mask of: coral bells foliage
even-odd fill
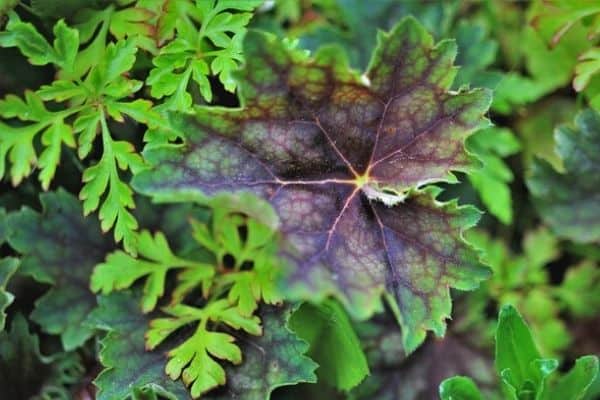
[[[526,5],[500,1],[465,4],[459,0],[437,1],[359,0],[0,0],[0,399],[229,399],[250,400],[317,399],[388,400],[442,399],[585,400],[600,395],[598,372],[598,354],[600,205],[600,6],[586,0],[533,0]],[[478,230],[469,230],[483,214],[475,206],[488,212]],[[463,292],[452,306],[451,289]]]
[[[332,47],[323,48],[312,57],[264,33],[248,32],[244,45],[246,64],[237,77],[243,103],[239,110],[199,106],[191,116],[175,115],[172,121],[185,136],[184,143],[155,146],[143,153],[153,167],[135,176],[132,184],[138,191],[164,200],[193,195],[202,199],[224,193],[252,192],[270,204],[276,212],[280,244],[279,255],[286,268],[286,296],[316,300],[332,294],[341,300],[355,317],[365,318],[381,307],[381,293],[386,293],[397,310],[403,329],[405,347],[411,351],[425,339],[426,329],[442,336],[451,307],[449,288],[472,289],[489,274],[476,255],[463,241],[460,232],[476,223],[479,213],[473,208],[435,201],[439,190],[425,184],[455,180],[450,171],[466,170],[471,162],[463,144],[465,138],[486,121],[483,117],[492,99],[488,90],[449,91],[457,70],[453,65],[457,47],[452,40],[434,44],[432,37],[413,19],[408,17],[387,34],[381,34],[366,73],[362,77],[350,69],[342,51]]]

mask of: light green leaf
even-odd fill
[[[562,400],[566,399],[573,400],[582,400],[588,389],[594,380],[598,376],[599,368],[598,356],[584,356],[577,359],[574,366],[552,386],[545,391],[541,398],[544,400]]]
[[[212,101],[212,90],[208,79],[210,75],[218,76],[226,90],[233,92],[236,87],[236,82],[231,76],[232,71],[238,68],[242,60],[241,42],[246,31],[246,27],[253,14],[249,12],[232,13],[226,10],[251,11],[263,2],[259,0],[238,1],[218,0],[196,1],[186,0],[170,4],[161,11],[158,23],[159,42],[172,40],[161,48],[158,56],[153,59],[154,66],[146,83],[152,87],[151,95],[157,98],[167,97],[161,107],[166,110],[188,111],[193,103],[188,90],[190,79],[196,82],[202,97],[208,102]]]
[[[245,334],[240,342],[243,358],[241,365],[225,365],[227,384],[218,392],[213,395],[209,393],[207,398],[213,400],[239,399],[244,400],[262,400],[269,399],[273,390],[278,387],[296,384],[300,382],[316,382],[314,371],[317,366],[305,353],[309,345],[288,329],[287,324],[293,310],[290,306],[282,308],[267,306],[261,306],[258,314],[262,321],[264,328],[263,336],[253,336]]]
[[[33,138],[36,136],[43,126],[37,124],[24,127],[14,127],[0,123],[0,178],[5,175],[5,160],[7,156],[11,164],[10,173],[11,181],[14,186],[18,185],[24,178],[30,175],[37,160],[36,152],[33,146]]]
[[[541,358],[528,327],[516,309],[509,305],[502,308],[499,315],[498,326],[496,332],[496,369],[501,378],[503,388],[507,396],[518,396],[514,398],[525,396],[533,396],[544,391],[546,377],[558,367],[557,360],[546,360]]]
[[[39,176],[43,189],[47,190],[54,176],[57,167],[60,161],[62,143],[70,147],[75,147],[75,141],[71,126],[65,124],[63,120],[57,120],[49,128],[45,130],[41,137],[42,143],[45,147],[38,159],[38,166],[41,170]]]
[[[579,317],[594,316],[600,308],[600,292],[597,287],[600,287],[600,269],[591,261],[584,261],[576,266],[568,269],[563,281],[558,289],[558,296],[572,314]]]
[[[65,21],[61,19],[54,26],[53,31],[55,38],[54,43],[54,47],[57,59],[59,60],[59,66],[68,74],[72,72],[79,46],[79,32],[75,29],[71,28],[66,25]]]
[[[457,376],[445,380],[440,385],[440,396],[441,400],[484,400],[483,396],[473,381],[473,380],[467,377]]]
[[[532,25],[536,27],[546,41],[553,45],[560,43],[566,33],[581,21],[586,19],[589,21],[595,15],[600,14],[600,6],[595,1],[583,0],[536,0],[531,7],[532,21]],[[594,25],[591,23],[590,36],[594,33]]]
[[[469,179],[474,187],[479,193],[483,202],[492,214],[505,224],[511,224],[513,215],[511,190],[508,185],[513,179],[513,174],[509,167],[503,162],[502,158],[517,153],[520,149],[520,143],[513,133],[507,128],[490,128],[477,132],[467,139],[467,146],[483,163],[482,168],[472,171],[469,175]]]
[[[73,82],[65,80],[55,80],[49,85],[43,85],[36,93],[42,100],[55,100],[61,102],[70,99],[74,99],[74,101],[79,102],[85,97],[86,93],[85,89],[81,86]]]
[[[121,114],[127,115],[137,122],[144,124],[151,128],[161,127],[164,123],[161,115],[152,108],[153,106],[152,102],[142,99],[138,99],[131,102],[112,102],[106,105],[110,108],[116,111],[114,119],[123,122],[123,118]]]
[[[341,390],[348,390],[359,384],[369,373],[369,368],[359,340],[344,309],[337,303],[331,300],[327,300],[319,305],[303,304],[292,316],[290,323],[290,328],[310,344],[308,355],[318,363],[317,376],[331,385]]]
[[[530,26],[526,26],[521,33],[520,38],[519,48],[526,49],[523,53],[527,75],[522,75],[515,72],[508,73],[497,86],[492,107],[496,111],[507,115],[516,107],[528,104],[557,89],[568,84],[572,78],[578,55],[589,46],[585,31],[581,26],[577,26],[566,34],[561,42],[550,50],[541,36]]]
[[[174,380],[181,377],[184,383],[191,388],[191,396],[195,398],[216,387],[226,383],[226,372],[217,360],[226,360],[238,365],[242,360],[242,354],[238,345],[234,343],[235,337],[228,333],[218,332],[209,329],[207,323],[211,321],[224,323],[234,329],[242,329],[252,335],[262,335],[262,330],[259,318],[255,316],[245,317],[238,313],[235,306],[231,306],[227,300],[217,300],[209,303],[202,309],[179,304],[163,310],[172,317],[153,319],[146,335],[146,347],[151,350],[161,343],[171,334],[185,325],[192,323],[198,324],[192,336],[168,352],[169,360],[164,371]]]
[[[36,29],[31,23],[21,21],[17,14],[12,11],[8,13],[9,19],[4,31],[0,32],[0,47],[16,47],[27,57],[29,62],[34,65],[45,65],[49,63],[59,63],[59,58],[54,49],[47,41]]]
[[[600,73],[600,47],[595,47],[582,54],[579,58],[580,62],[576,65],[575,72],[576,75],[573,81],[573,86],[576,91],[582,91],[588,84],[594,75]]]
[[[179,258],[173,254],[164,235],[158,231],[153,237],[149,231],[142,231],[137,238],[139,258],[134,257],[122,251],[118,251],[110,254],[104,263],[99,264],[95,269],[91,279],[91,290],[107,294],[115,290],[120,290],[128,288],[137,280],[146,277],[146,281],[142,298],[142,311],[148,312],[154,309],[159,298],[163,296],[164,292],[166,275],[169,270],[177,268],[187,267],[196,274],[195,278],[202,280],[210,278],[214,272],[211,266]]]

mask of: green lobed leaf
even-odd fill
[[[83,174],[83,187],[80,193],[86,215],[97,210],[103,232],[113,229],[116,242],[123,241],[127,253],[136,254],[135,234],[138,224],[131,211],[135,206],[132,191],[123,178],[123,170],[134,174],[145,167],[144,162],[130,142],[115,139],[109,127],[109,119],[124,123],[126,116],[153,129],[162,124],[162,116],[152,109],[151,101],[140,99],[129,101],[124,100],[140,90],[144,83],[126,76],[133,68],[140,43],[137,32],[118,34],[112,31],[118,41],[107,43],[107,30],[101,30],[96,39],[85,47],[93,33],[86,30],[101,25],[117,29],[113,24],[126,15],[136,20],[148,15],[135,8],[127,8],[116,11],[112,5],[102,10],[83,9],[82,13],[90,25],[78,24],[78,29],[69,28],[62,19],[53,26],[54,42],[52,46],[40,35],[32,24],[21,22],[16,14],[11,14],[10,25],[0,38],[0,46],[17,47],[36,64],[54,63],[60,77],[49,85],[42,86],[37,92],[26,92],[24,101],[11,94],[0,102],[0,115],[5,118],[16,118],[29,123],[25,125],[10,122],[10,126],[0,122],[0,177],[4,176],[6,156],[11,163],[10,173],[13,185],[17,185],[32,172],[35,165],[40,168],[39,178],[44,189],[48,189],[61,158],[62,145],[77,147],[80,158],[88,157],[97,134],[101,136],[101,155],[94,165],[85,168]],[[43,150],[38,157],[34,141],[39,135]],[[83,55],[93,56],[94,64],[80,60]],[[49,112],[44,102],[50,103]]]
[[[513,179],[513,173],[502,159],[518,152],[521,147],[519,141],[508,128],[489,128],[476,133],[467,140],[468,148],[482,161],[483,165],[481,169],[472,171],[469,175],[470,182],[479,193],[483,202],[492,214],[505,224],[511,224],[513,216],[511,191],[508,185]]]
[[[89,290],[89,280],[94,266],[101,261],[110,248],[110,244],[101,233],[97,222],[93,219],[83,217],[80,203],[75,197],[62,190],[42,194],[40,198],[44,211],[40,213],[28,208],[9,214],[7,221],[8,230],[7,241],[22,257],[19,273],[31,276],[37,281],[51,285],[50,289],[36,302],[31,318],[42,326],[44,332],[60,335],[63,346],[66,350],[71,350],[83,344],[93,333],[93,329],[80,325],[96,304],[95,295]]]
[[[75,140],[73,136],[72,128],[61,120],[59,120],[42,133],[41,140],[45,148],[40,155],[38,161],[38,166],[41,170],[39,176],[43,189],[47,190],[55,174],[57,166],[60,163],[61,149],[63,143],[71,147],[75,147]]]
[[[64,119],[69,112],[52,112],[47,110],[41,98],[37,93],[26,91],[24,102],[21,98],[10,94],[0,101],[0,115],[6,119],[17,118],[24,121],[30,121],[34,123],[25,126],[9,125],[0,122],[0,178],[5,175],[5,163],[7,155],[11,164],[10,173],[12,184],[16,186],[26,177],[30,175],[36,165],[41,169],[39,176],[43,188],[47,190],[60,160],[62,144],[72,147],[75,145],[72,133],[69,126],[64,123]],[[34,140],[37,136],[41,136],[41,141],[44,148],[38,159],[34,145]]]
[[[260,319],[256,316],[248,316],[240,315],[235,305],[231,305],[225,298],[208,302],[202,309],[181,304],[174,305],[162,310],[170,317],[153,319],[150,323],[150,328],[146,334],[146,347],[151,350],[155,348],[169,336],[186,325],[194,323],[195,327],[192,335],[187,339],[168,352],[169,360],[165,367],[165,371],[173,381],[181,377],[186,386],[190,386],[190,392],[193,398],[198,398],[204,393],[226,383],[226,373],[219,361],[228,361],[234,364],[239,364],[242,360],[242,354],[235,337],[228,333],[218,331],[214,328],[209,327],[208,323],[220,324],[238,330],[242,330],[249,334],[257,336],[263,334]]]
[[[191,219],[191,230],[185,229],[193,239],[214,256],[205,261],[205,255],[198,260],[181,258],[174,254],[164,234],[158,232],[153,236],[147,231],[142,231],[138,236],[140,258],[135,258],[124,252],[118,251],[109,255],[105,263],[98,265],[92,277],[92,289],[106,293],[131,287],[138,279],[145,279],[146,283],[141,298],[143,312],[149,312],[154,308],[168,286],[172,288],[170,305],[162,309],[169,316],[150,320],[150,328],[146,334],[146,347],[152,350],[167,340],[169,348],[165,372],[174,380],[181,378],[195,398],[227,382],[226,362],[238,364],[242,361],[242,354],[232,330],[241,330],[250,335],[257,336],[263,333],[259,317],[254,315],[260,301],[271,304],[280,303],[281,297],[275,285],[278,268],[273,245],[273,228],[251,219],[253,212],[241,213],[242,207],[234,201],[215,199],[212,216],[207,223]],[[180,269],[175,285],[167,285],[166,274],[171,269]],[[180,331],[187,332],[191,326],[195,326],[186,340],[168,341],[172,335],[181,336]],[[193,306],[184,303],[192,298],[191,293],[201,298]],[[243,204],[251,207],[256,202],[254,198],[248,198]],[[230,390],[238,391],[234,384]]]
[[[4,30],[0,34],[0,47],[16,47],[27,57],[29,62],[34,65],[45,65],[49,63],[54,63],[59,61],[54,48],[50,44],[36,29],[31,23],[22,21],[14,11],[8,12],[9,20]]]
[[[301,338],[310,344],[309,356],[319,364],[317,375],[320,381],[324,381],[338,389],[347,391],[359,384],[369,373],[369,368],[366,357],[363,351],[359,340],[344,309],[337,303],[331,300],[327,300],[315,306],[306,302],[293,314],[290,323],[290,328]]]
[[[128,116],[151,127],[161,123],[160,115],[151,109],[150,101],[140,99],[125,103],[122,98],[132,95],[142,87],[141,82],[125,78],[125,74],[132,68],[136,58],[137,49],[135,39],[128,39],[109,44],[100,63],[91,70],[83,83],[93,91],[86,101],[87,105],[74,123],[75,130],[81,133],[82,144],[79,150],[80,158],[89,154],[94,137],[100,132],[102,139],[102,156],[96,164],[86,169],[83,174],[84,185],[79,196],[83,201],[85,214],[98,210],[103,232],[114,227],[114,237],[117,242],[122,240],[126,251],[131,254],[136,255],[135,232],[139,225],[130,210],[135,207],[132,190],[122,179],[120,170],[129,170],[134,174],[144,167],[143,159],[137,154],[133,145],[127,141],[115,140],[107,122],[108,117],[120,122],[124,122],[124,117]],[[102,104],[98,107],[96,96],[102,97]]]
[[[144,334],[148,326],[151,316],[142,314],[139,308],[140,297],[138,293],[130,291],[126,291],[98,297],[98,307],[91,312],[86,322],[88,326],[107,332],[101,341],[100,360],[105,369],[96,377],[94,384],[98,387],[97,400],[122,400],[131,398],[134,391],[147,391],[155,393],[172,400],[191,399],[184,385],[178,381],[172,381],[164,372],[164,366],[167,360],[163,352],[159,350],[147,351],[144,344]]]
[[[585,110],[576,117],[574,125],[558,127],[555,134],[556,144],[556,150],[564,164],[565,173],[558,172],[547,163],[541,160],[534,162],[531,173],[527,183],[532,194],[534,203],[543,220],[550,226],[557,235],[576,241],[585,243],[596,242],[600,239],[600,192],[596,189],[600,183],[600,160],[598,155],[600,147],[600,114],[593,110]]]
[[[255,198],[242,196],[241,204],[225,199],[216,199],[212,202],[213,208],[213,214],[210,223],[206,224],[192,221],[193,235],[197,242],[213,253],[218,270],[222,273],[226,272],[220,278],[221,284],[230,285],[228,296],[229,302],[237,304],[238,309],[242,315],[250,315],[257,309],[259,301],[269,304],[279,304],[282,300],[282,294],[277,285],[281,272],[276,254],[275,231],[273,227],[254,218],[251,211],[246,211],[256,202]],[[173,293],[180,297],[188,290],[181,291],[177,290]],[[226,265],[226,257],[232,257],[232,265]],[[266,215],[260,211],[260,218],[264,219]]]
[[[192,269],[195,278],[199,280],[210,279],[214,273],[212,266],[179,258],[173,254],[165,237],[162,233],[158,232],[153,236],[149,231],[142,231],[137,238],[139,258],[135,258],[123,251],[119,251],[109,254],[105,262],[97,265],[91,278],[91,287],[92,291],[106,294],[116,290],[128,289],[138,278],[147,277],[142,297],[142,312],[148,312],[154,309],[158,300],[164,293],[167,272],[171,269],[186,267]]]
[[[162,2],[152,1],[130,1],[123,5],[112,4],[103,4],[104,7],[96,7],[100,4],[88,3],[88,7],[79,8],[72,17],[75,26],[80,33],[80,38],[82,45],[81,51],[77,54],[75,68],[71,74],[60,73],[60,78],[76,79],[82,77],[96,65],[98,61],[106,57],[106,52],[111,41],[129,41],[134,42],[135,46],[154,54],[157,50],[154,21],[159,10],[152,7],[160,7]]]
[[[579,317],[591,316],[595,315],[600,307],[600,293],[597,289],[600,282],[600,269],[591,261],[584,261],[576,266],[567,270],[563,281],[558,291],[558,296],[572,314]]]
[[[312,59],[279,43],[274,37],[256,32],[246,35],[245,50],[247,63],[239,78],[245,106],[242,110],[198,107],[195,116],[184,121],[185,145],[152,146],[144,156],[154,167],[135,176],[132,184],[141,192],[161,199],[196,198],[202,200],[227,192],[251,192],[270,202],[280,218],[281,246],[279,251],[289,272],[286,280],[287,296],[317,301],[329,294],[337,295],[356,317],[369,317],[380,305],[380,294],[387,288],[398,305],[407,347],[412,350],[424,340],[426,329],[442,336],[451,307],[449,288],[472,289],[489,274],[459,234],[477,221],[479,214],[475,209],[436,202],[437,189],[411,190],[432,181],[454,181],[450,170],[466,170],[470,163],[462,141],[481,124],[491,96],[485,89],[448,94],[456,70],[451,66],[457,48],[448,40],[434,46],[432,37],[413,19],[408,18],[389,33],[380,35],[379,45],[367,74],[371,83],[367,87],[333,48],[322,50]]]
[[[527,72],[526,76],[516,72],[507,73],[497,87],[492,108],[499,113],[508,114],[517,107],[532,103],[546,95],[567,84],[571,81],[578,56],[589,46],[585,31],[582,27],[578,25],[568,32],[560,43],[553,48],[549,49],[546,42],[531,26],[525,25],[518,36],[519,43],[517,49],[523,49],[524,66]]]
[[[152,61],[154,65],[146,82],[151,88],[151,95],[157,99],[166,98],[160,108],[168,110],[186,111],[190,109],[193,101],[188,89],[193,80],[197,86],[200,94],[207,102],[211,102],[213,94],[208,77],[212,75],[217,76],[227,91],[233,92],[237,85],[231,73],[237,69],[242,59],[241,44],[252,13],[239,11],[251,11],[262,3],[260,0],[231,1],[227,0],[210,0],[199,2],[185,1],[167,2],[159,14],[157,25],[158,42],[162,45],[159,53]]]
[[[575,72],[576,75],[573,81],[573,86],[576,91],[582,91],[590,82],[594,76],[600,73],[600,47],[594,47],[583,53],[579,58],[580,62],[576,65]]]
[[[244,361],[238,366],[226,366],[227,383],[219,393],[214,395],[208,394],[207,399],[217,399],[264,400],[269,399],[273,390],[279,387],[293,385],[302,382],[316,382],[314,371],[318,365],[305,355],[308,350],[308,344],[291,331],[288,327],[288,322],[293,311],[292,307],[285,307],[261,306],[258,313],[263,325],[263,335],[258,337],[246,335],[240,343]]]
[[[600,6],[593,1],[581,0],[553,0],[539,1],[534,2],[531,9],[532,19],[531,23],[549,43],[555,46],[572,27],[582,20],[589,19],[595,15],[600,14]],[[594,33],[595,26],[591,23],[591,37]]]

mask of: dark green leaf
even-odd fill
[[[15,272],[19,265],[19,260],[15,258],[2,258],[0,261],[0,332],[4,330],[6,319],[6,309],[14,300],[14,295],[6,290],[7,285],[11,277]]]
[[[495,62],[498,45],[496,41],[489,38],[485,28],[480,24],[469,22],[462,20],[452,33],[451,36],[456,38],[457,44],[459,49],[456,62],[460,67],[454,85],[457,89],[463,85],[478,86],[494,89],[502,79],[502,74],[498,71],[490,71],[486,70]]]
[[[556,132],[556,150],[564,164],[565,173],[558,172],[546,162],[538,161],[533,164],[532,173],[527,182],[533,196],[535,205],[545,222],[560,236],[584,243],[596,242],[600,240],[600,192],[597,188],[600,184],[600,114],[593,110],[585,110],[576,117],[574,126],[561,126]]]
[[[61,353],[50,356],[45,356],[40,353],[38,337],[30,332],[26,319],[20,314],[16,314],[12,320],[9,331],[0,332],[0,393],[3,399],[12,400],[38,399],[71,400],[73,395],[67,386],[78,382],[82,377],[82,368],[79,358],[75,354]]]
[[[180,400],[191,399],[183,383],[179,381],[173,381],[163,372],[167,359],[162,350],[147,351],[144,344],[144,335],[151,317],[143,314],[139,308],[140,295],[130,291],[111,294],[107,296],[100,296],[98,300],[99,306],[91,312],[86,323],[90,326],[107,332],[105,336],[101,341],[100,361],[105,368],[98,376],[94,382],[99,389],[97,396],[97,400],[122,400],[131,398],[134,390],[147,390],[172,400]]]
[[[296,336],[287,326],[292,310],[288,307],[261,306],[258,313],[263,323],[263,335],[258,337],[248,335],[240,342],[244,361],[238,366],[229,366],[225,368],[227,376],[227,384],[214,395],[208,394],[208,399],[268,400],[273,390],[278,387],[296,384],[302,382],[316,382],[314,371],[317,365],[309,358],[305,354],[308,349],[308,344]]]
[[[377,30],[389,30],[398,21],[404,17],[411,15],[424,24],[427,30],[434,33],[435,38],[444,36],[448,31],[458,5],[458,1],[436,2],[420,2],[410,1],[380,0],[373,2],[367,2],[359,0],[337,0],[331,2],[324,11],[325,17],[306,27],[300,36],[300,46],[315,51],[321,46],[331,44],[340,44],[348,53],[352,67],[363,69],[368,65],[369,57],[375,46],[376,42]]]
[[[89,288],[89,280],[93,267],[103,260],[110,247],[106,237],[102,235],[96,219],[84,218],[80,203],[74,196],[62,190],[42,194],[40,197],[44,212],[39,213],[29,208],[25,208],[8,216],[8,243],[23,256],[19,273],[32,276],[35,280],[52,285],[50,290],[37,301],[31,318],[40,324],[47,333],[60,334],[64,348],[68,350],[79,346],[93,334],[93,329],[84,327],[81,323],[96,303],[95,297]]]

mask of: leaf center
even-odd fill
[[[361,188],[361,189],[371,181],[371,177],[369,176],[368,172],[366,172],[362,175],[357,175],[354,181],[356,187]]]

